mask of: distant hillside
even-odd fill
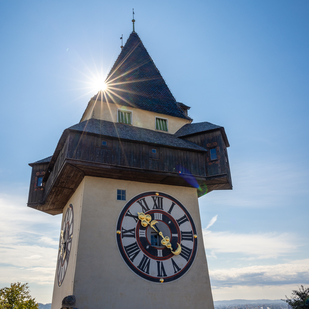
[[[39,309],[51,309],[51,303],[47,304],[44,304],[38,303],[39,305]]]
[[[247,309],[259,308],[268,309],[287,309],[288,307],[287,303],[281,300],[272,300],[266,299],[254,300],[234,299],[236,300],[218,301],[214,301],[214,305],[216,309],[223,309],[227,308],[231,309],[235,308],[242,309],[240,308]]]

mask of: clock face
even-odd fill
[[[153,192],[148,192],[139,195],[130,200],[123,209],[119,217],[117,225],[117,241],[120,252],[124,260],[127,264],[135,273],[143,278],[153,282],[159,282],[163,283],[170,282],[179,278],[187,272],[194,260],[197,249],[197,238],[195,225],[189,213],[181,203],[171,196],[163,193]]]
[[[59,245],[58,259],[57,274],[58,282],[58,286],[61,286],[63,281],[64,280],[68,265],[72,243],[74,220],[73,206],[74,205],[70,204],[65,214],[62,226]]]

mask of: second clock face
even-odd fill
[[[197,237],[194,223],[189,213],[183,205],[173,197],[164,193],[152,192],[148,192],[139,195],[129,201],[120,214],[117,225],[117,241],[120,252],[124,260],[127,264],[135,273],[143,278],[151,281],[164,283],[178,279],[188,271],[194,260],[197,248]]]
[[[58,278],[58,286],[61,286],[63,281],[64,280],[68,265],[72,244],[73,233],[74,221],[73,205],[71,204],[70,204],[66,212],[63,220],[61,232],[60,239],[58,254],[57,276]]]

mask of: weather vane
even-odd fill
[[[123,49],[123,33],[121,37],[120,36],[121,44],[121,49]]]
[[[133,13],[133,17],[132,21],[133,25],[133,32],[135,32],[135,23],[134,25],[135,21],[134,16],[135,12],[134,14],[134,8],[132,9]]]

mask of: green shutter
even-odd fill
[[[168,130],[167,125],[167,121],[166,119],[156,118],[156,129],[158,130],[165,131],[167,132]]]
[[[131,112],[122,111],[118,110],[118,122],[121,123],[127,124],[131,124]]]
[[[164,131],[168,131],[167,124],[167,120],[162,119],[162,130]]]

